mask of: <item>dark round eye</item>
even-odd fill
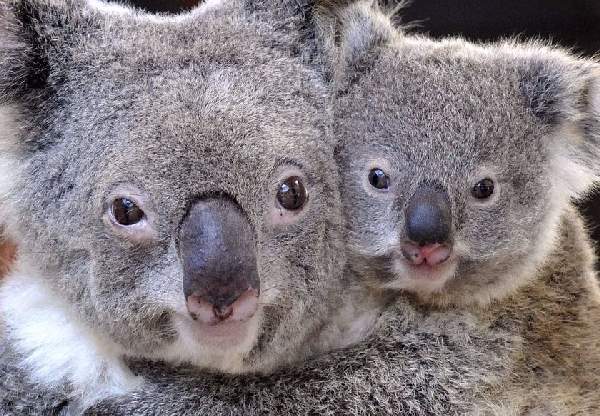
[[[282,207],[287,210],[297,210],[303,207],[308,199],[308,195],[301,178],[296,176],[286,178],[280,185],[277,195],[277,200]]]
[[[378,168],[374,168],[369,173],[369,181],[372,186],[378,189],[387,189],[389,186],[389,178],[384,171]]]
[[[494,190],[494,181],[488,178],[485,178],[474,185],[471,192],[474,197],[478,199],[487,199],[493,194]]]
[[[126,226],[133,225],[140,222],[145,216],[144,212],[131,200],[127,198],[118,198],[113,201],[112,206],[112,214],[117,223],[121,225]]]

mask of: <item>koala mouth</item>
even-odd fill
[[[226,306],[217,306],[209,302],[201,296],[195,294],[188,297],[187,302],[187,307],[189,315],[192,319],[191,325],[192,331],[198,334],[198,338],[204,343],[211,343],[211,340],[221,342],[229,342],[234,343],[238,340],[243,339],[247,333],[250,326],[250,322],[257,312],[259,295],[257,290],[250,288],[245,291],[232,303],[227,303]]]
[[[435,243],[421,246],[410,242],[404,242],[401,246],[401,253],[408,263],[413,266],[419,268],[425,268],[434,269],[442,265],[449,260],[452,254],[452,248],[445,244]]]
[[[192,319],[208,326],[215,326],[236,322],[244,322],[250,319],[256,312],[258,308],[258,290],[252,288],[248,288],[232,302],[211,303],[202,296],[196,293],[187,298],[187,307]]]
[[[401,243],[400,250],[396,253],[392,270],[395,277],[394,281],[386,286],[404,290],[409,292],[423,294],[428,294],[442,291],[445,285],[454,275],[458,263],[458,259],[451,245],[437,243],[428,245],[420,246],[410,242]]]

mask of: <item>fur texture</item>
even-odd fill
[[[9,241],[4,240],[0,236],[0,279],[7,275],[13,264],[15,260],[16,256],[16,246]]]

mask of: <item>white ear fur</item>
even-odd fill
[[[596,117],[600,117],[600,64],[592,73],[592,78],[589,85],[589,109],[592,114]]]
[[[559,123],[551,138],[553,159],[551,169],[557,188],[565,198],[580,197],[593,190],[594,186],[600,179],[600,68],[582,60],[571,62],[570,67],[558,67],[566,72],[562,81],[562,92],[555,99],[562,102],[552,103],[562,115],[558,118]]]

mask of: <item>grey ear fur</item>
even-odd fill
[[[355,77],[364,72],[377,52],[377,48],[393,41],[400,33],[394,26],[388,15],[382,11],[377,3],[371,0],[359,1],[336,0],[319,1],[317,8],[317,15],[320,16],[317,27],[320,33],[332,73],[335,78],[338,89],[351,81]]]
[[[82,0],[11,0],[0,3],[0,104],[15,102],[26,105],[30,103],[37,106],[40,98],[46,97],[60,82],[60,74],[55,71],[61,65],[56,65],[53,59],[65,60],[63,48],[77,28],[89,22],[85,15],[85,7],[87,3]]]

